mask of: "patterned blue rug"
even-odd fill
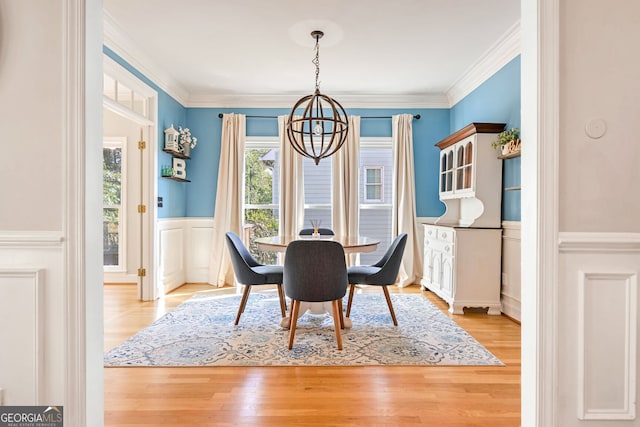
[[[391,294],[399,326],[394,327],[383,294],[355,294],[351,315],[354,327],[342,331],[343,350],[337,350],[332,318],[327,314],[318,315],[307,313],[299,318],[293,349],[288,351],[288,331],[278,326],[281,319],[277,295],[255,293],[251,295],[238,326],[233,325],[240,299],[239,295],[194,296],[123,343],[105,354],[104,361],[106,367],[133,366],[287,366],[301,365],[314,366],[393,365],[505,365],[452,320],[420,294]]]

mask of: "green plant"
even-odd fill
[[[492,142],[492,148],[499,148],[507,144],[512,141],[518,140],[520,137],[520,130],[516,128],[512,128],[502,132],[497,135],[497,139]]]

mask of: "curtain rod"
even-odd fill
[[[255,118],[274,119],[278,118],[278,116],[274,116],[252,115],[246,115],[246,118]],[[361,119],[390,119],[393,117],[389,116],[361,116]],[[418,120],[422,117],[421,116],[420,114],[417,114],[412,117],[417,120]],[[223,118],[223,113],[219,113],[218,116],[219,118]]]

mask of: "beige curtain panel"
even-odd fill
[[[418,226],[416,218],[415,182],[412,131],[413,116],[409,114],[392,116],[392,134],[394,158],[394,192],[392,229],[395,236],[401,233],[407,233],[407,242],[400,271],[398,287],[403,287],[419,282],[422,276],[422,258],[418,238]]]
[[[226,248],[225,235],[226,231],[232,231],[241,236],[243,220],[242,216],[243,194],[243,175],[244,155],[246,136],[246,116],[241,114],[224,114],[222,121],[221,152],[219,163],[215,209],[213,224],[211,258],[209,270],[209,283],[219,287],[227,285],[233,285],[235,281],[233,268]]]
[[[286,133],[286,128],[288,121],[288,116],[278,116],[278,123],[281,154],[280,192],[279,227],[279,234],[283,235],[296,236],[303,225],[304,217],[304,182],[302,158],[294,149],[289,142]]]

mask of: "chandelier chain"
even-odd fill
[[[315,52],[315,56],[312,62],[314,64],[316,69],[315,74],[315,89],[319,89],[319,71],[320,73],[319,66],[319,38],[317,35],[316,37]]]

